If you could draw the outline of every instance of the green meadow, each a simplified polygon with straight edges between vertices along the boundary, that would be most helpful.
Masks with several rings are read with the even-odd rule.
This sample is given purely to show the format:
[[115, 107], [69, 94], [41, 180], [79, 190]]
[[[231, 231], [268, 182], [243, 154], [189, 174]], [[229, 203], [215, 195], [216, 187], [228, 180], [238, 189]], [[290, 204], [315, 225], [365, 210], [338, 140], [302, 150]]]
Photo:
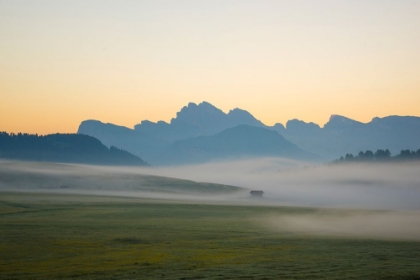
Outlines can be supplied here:
[[269, 215], [292, 214], [296, 215], [312, 213], [317, 209], [303, 208], [254, 206], [181, 202], [177, 201], [78, 195], [17, 192], [0, 192], [0, 279], [214, 279], [420, 279], [420, 242], [364, 239], [313, 237], [286, 231], [276, 231], [264, 226], [260, 220]]

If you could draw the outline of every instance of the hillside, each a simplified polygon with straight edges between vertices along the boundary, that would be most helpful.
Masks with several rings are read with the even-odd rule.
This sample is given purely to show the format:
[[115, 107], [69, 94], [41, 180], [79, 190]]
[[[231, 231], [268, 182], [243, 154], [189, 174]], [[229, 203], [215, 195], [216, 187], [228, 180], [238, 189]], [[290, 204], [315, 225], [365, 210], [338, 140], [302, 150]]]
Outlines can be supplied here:
[[160, 164], [184, 164], [201, 163], [214, 160], [250, 158], [261, 157], [283, 157], [295, 159], [310, 160], [320, 159], [316, 156], [300, 149], [276, 132], [265, 128], [243, 125], [232, 128], [227, 129], [217, 134], [210, 136], [203, 136], [195, 137], [184, 140], [177, 141], [164, 150], [157, 161]]
[[103, 191], [111, 191], [132, 192], [155, 193], [178, 194], [192, 194], [196, 195], [233, 193], [239, 191], [246, 191], [245, 189], [238, 187], [227, 185], [208, 183], [201, 183], [192, 181], [166, 177], [142, 174], [138, 173], [140, 169], [128, 169], [120, 167], [107, 167], [83, 166], [54, 163], [26, 162], [17, 161], [0, 161], [0, 190], [19, 190], [42, 191], [94, 191], [99, 195]]
[[143, 166], [148, 164], [140, 158], [128, 152], [112, 146], [108, 148], [97, 139], [90, 136], [78, 134], [54, 134], [42, 136], [26, 134], [9, 134], [3, 131], [0, 135], [0, 158], [5, 159], [57, 162], [77, 163], [107, 165], [128, 165]]

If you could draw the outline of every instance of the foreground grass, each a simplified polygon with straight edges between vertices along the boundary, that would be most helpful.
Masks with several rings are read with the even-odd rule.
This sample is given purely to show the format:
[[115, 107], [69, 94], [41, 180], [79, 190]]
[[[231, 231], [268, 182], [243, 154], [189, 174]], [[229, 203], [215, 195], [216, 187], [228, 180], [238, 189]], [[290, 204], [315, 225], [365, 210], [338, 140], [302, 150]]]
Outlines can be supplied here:
[[285, 232], [281, 233], [272, 231], [258, 225], [258, 218], [266, 215], [288, 213], [307, 213], [315, 210], [307, 209], [269, 207], [190, 204], [137, 199], [19, 193], [4, 193], [0, 194], [0, 279], [45, 279], [58, 278], [71, 279], [75, 278], [92, 279], [143, 279], [147, 278], [164, 279], [197, 279], [201, 278], [224, 279], [420, 279], [420, 243], [356, 239], [312, 238]]

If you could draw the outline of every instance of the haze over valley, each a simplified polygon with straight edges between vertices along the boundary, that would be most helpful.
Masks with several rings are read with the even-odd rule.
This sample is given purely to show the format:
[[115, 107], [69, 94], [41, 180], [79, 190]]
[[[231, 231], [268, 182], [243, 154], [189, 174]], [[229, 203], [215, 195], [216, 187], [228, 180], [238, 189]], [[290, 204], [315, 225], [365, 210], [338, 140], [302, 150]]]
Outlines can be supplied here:
[[306, 1], [280, 0], [195, 0], [61, 1], [0, 0], [0, 279], [219, 279], [420, 280], [420, 0], [328, 0]]
[[[1, 133], [0, 138], [0, 155], [3, 159], [1, 185], [2, 190], [52, 191], [99, 194], [176, 199], [220, 201], [234, 203], [299, 206], [304, 207], [335, 207], [339, 208], [420, 210], [419, 198], [420, 184], [416, 174], [419, 164], [417, 147], [420, 142], [420, 117], [392, 116], [374, 119], [368, 123], [362, 123], [334, 114], [322, 128], [317, 124], [294, 120], [288, 121], [286, 125], [267, 126], [244, 110], [234, 109], [226, 113], [207, 102], [198, 104], [190, 103], [179, 111], [169, 124], [163, 121], [155, 123], [145, 120], [132, 129], [96, 120], [82, 121], [76, 134], [54, 134], [45, 136]], [[249, 200], [249, 191], [254, 189], [263, 190], [265, 199], [260, 201]], [[213, 183], [231, 187], [231, 194], [217, 191], [221, 188]], [[57, 174], [56, 168], [67, 172]], [[22, 160], [33, 161], [26, 165]], [[63, 163], [57, 166], [54, 162]], [[393, 151], [401, 151], [400, 155]]]

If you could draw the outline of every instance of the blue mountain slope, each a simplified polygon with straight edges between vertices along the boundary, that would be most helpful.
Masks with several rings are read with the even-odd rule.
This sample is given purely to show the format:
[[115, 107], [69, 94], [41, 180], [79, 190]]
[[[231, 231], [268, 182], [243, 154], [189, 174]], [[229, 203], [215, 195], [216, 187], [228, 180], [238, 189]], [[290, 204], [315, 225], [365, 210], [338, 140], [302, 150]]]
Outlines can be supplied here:
[[293, 126], [289, 126], [289, 121], [286, 129], [276, 130], [280, 133], [287, 139], [294, 143], [306, 151], [318, 154], [328, 159], [334, 159], [344, 154], [349, 153], [357, 154], [359, 151], [383, 149], [388, 149], [395, 154], [404, 149], [416, 150], [420, 148], [420, 118], [409, 116], [392, 116], [381, 118], [374, 118], [370, 123], [361, 123], [342, 116], [333, 115], [327, 124], [322, 128], [314, 126], [314, 124], [298, 121], [299, 125]]
[[206, 101], [199, 104], [190, 103], [182, 108], [177, 114], [176, 118], [173, 118], [170, 123], [160, 121], [156, 123], [144, 120], [133, 129], [108, 123], [106, 124], [96, 120], [87, 120], [82, 122], [79, 127], [78, 133], [92, 136], [99, 139], [108, 146], [114, 145], [127, 150], [153, 164], [157, 156], [164, 148], [175, 141], [203, 135], [212, 135], [220, 132], [227, 128], [234, 127], [241, 124], [245, 124], [257, 126], [264, 126], [261, 122], [257, 120], [248, 112], [240, 109], [235, 109], [226, 114]]
[[188, 164], [208, 162], [214, 160], [251, 158], [260, 157], [283, 157], [295, 159], [310, 160], [320, 160], [317, 156], [306, 152], [300, 149], [276, 132], [265, 128], [244, 125], [240, 125], [233, 128], [229, 128], [217, 134], [210, 136], [201, 136], [177, 141], [164, 150], [157, 160], [157, 164]]
[[[277, 124], [271, 127], [265, 125], [245, 110], [235, 109], [225, 113], [206, 101], [199, 104], [190, 103], [182, 108], [169, 123], [162, 121], [157, 122], [143, 121], [132, 129], [112, 124], [107, 124], [97, 121], [89, 120], [81, 123], [78, 133], [89, 135], [99, 139], [109, 147], [113, 145], [124, 149], [144, 159], [154, 165], [163, 158], [162, 153], [175, 144], [174, 142], [202, 136], [210, 136], [218, 134], [222, 131], [242, 125], [246, 125], [274, 130], [301, 149], [323, 157], [326, 161], [337, 158], [345, 153], [357, 153], [362, 150], [390, 149], [392, 153], [397, 153], [404, 149], [416, 150], [420, 148], [420, 117], [411, 117], [391, 116], [383, 118], [374, 118], [370, 123], [362, 123], [340, 115], [332, 115], [328, 123], [323, 128], [317, 124], [304, 122], [296, 119], [288, 121], [285, 128], [282, 124]], [[244, 148], [241, 153], [251, 153], [251, 149], [256, 149], [260, 147], [250, 147], [247, 152]], [[194, 157], [192, 151], [196, 148], [190, 147], [187, 154]], [[228, 148], [233, 151], [235, 146]], [[183, 142], [185, 146], [189, 142]]]

